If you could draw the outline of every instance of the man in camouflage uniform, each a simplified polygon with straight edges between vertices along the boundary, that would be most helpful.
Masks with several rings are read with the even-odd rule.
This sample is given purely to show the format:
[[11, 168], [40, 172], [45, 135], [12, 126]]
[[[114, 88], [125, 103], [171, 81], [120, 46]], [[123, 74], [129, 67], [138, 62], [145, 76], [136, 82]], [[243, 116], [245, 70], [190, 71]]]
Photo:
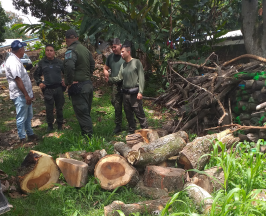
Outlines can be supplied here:
[[[109, 55], [103, 68], [106, 81], [108, 82], [109, 77], [109, 73], [108, 70], [111, 69], [111, 72], [110, 77], [115, 77], [118, 75], [120, 67], [124, 62], [124, 61], [121, 55], [121, 50], [122, 44], [121, 44], [119, 39], [117, 38], [113, 40], [112, 45], [112, 49], [113, 53]], [[122, 110], [123, 94], [121, 93], [122, 81], [121, 81], [117, 83], [112, 83], [112, 97], [111, 102], [115, 109], [115, 122], [116, 126], [114, 130], [114, 134], [121, 132], [122, 116]]]
[[91, 138], [93, 133], [91, 116], [90, 115], [93, 96], [93, 88], [91, 80], [91, 76], [93, 72], [95, 67], [95, 63], [91, 54], [88, 49], [81, 44], [78, 40], [78, 35], [72, 28], [66, 32], [66, 42], [68, 49], [65, 54], [64, 66], [65, 78], [65, 83], [68, 87], [68, 93], [71, 98], [74, 111], [79, 122], [81, 128], [82, 134], [87, 136]]
[[129, 133], [133, 133], [136, 129], [136, 124], [135, 120], [134, 115], [135, 114], [140, 124], [141, 128], [148, 128], [147, 119], [146, 119], [142, 104], [142, 96], [144, 89], [145, 80], [144, 76], [144, 72], [142, 64], [138, 59], [132, 58], [131, 53], [131, 49], [128, 45], [123, 45], [121, 52], [122, 57], [125, 61], [121, 66], [117, 77], [111, 77], [108, 79], [112, 82], [118, 82], [123, 80], [122, 88], [123, 90], [123, 97], [124, 109], [129, 126]]
[[[56, 110], [56, 119], [58, 126], [58, 130], [62, 130], [63, 118], [63, 106], [65, 101], [64, 97], [65, 85], [62, 79], [63, 67], [63, 62], [59, 59], [55, 58], [54, 46], [51, 44], [45, 46], [45, 57], [39, 61], [38, 66], [34, 73], [34, 78], [37, 84], [41, 89], [43, 93], [46, 109], [46, 120], [48, 124], [47, 132], [51, 132], [53, 129], [54, 117], [53, 113], [54, 107], [55, 104]], [[44, 76], [44, 81], [42, 81], [41, 76]]]

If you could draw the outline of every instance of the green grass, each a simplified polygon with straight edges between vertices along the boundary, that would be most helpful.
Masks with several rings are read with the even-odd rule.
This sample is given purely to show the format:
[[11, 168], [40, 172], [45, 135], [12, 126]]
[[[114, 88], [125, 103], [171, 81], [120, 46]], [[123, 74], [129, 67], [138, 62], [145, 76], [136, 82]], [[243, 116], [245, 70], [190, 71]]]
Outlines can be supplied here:
[[[84, 187], [80, 189], [73, 188], [69, 186], [59, 186], [58, 190], [37, 191], [22, 198], [17, 199], [13, 199], [7, 196], [8, 200], [15, 207], [5, 215], [34, 215], [38, 216], [45, 215], [103, 215], [103, 207], [115, 200], [120, 200], [126, 203], [132, 203], [141, 201], [145, 199], [133, 193], [128, 187], [122, 187], [112, 193], [101, 189], [99, 184], [95, 180], [93, 176], [90, 176], [88, 184]], [[69, 128], [63, 131], [64, 134], [59, 138], [51, 137], [46, 137], [40, 141], [38, 145], [32, 148], [32, 149], [52, 155], [54, 159], [57, 158], [59, 153], [64, 153], [70, 151], [86, 150], [88, 153], [103, 148], [109, 153], [113, 153], [113, 144], [109, 143], [112, 141], [125, 141], [126, 131], [122, 132], [120, 136], [114, 136], [112, 132], [115, 126], [114, 121], [114, 109], [110, 102], [110, 89], [103, 89], [104, 93], [102, 97], [93, 99], [92, 110], [91, 114], [94, 127], [94, 137], [89, 141], [81, 136], [79, 125], [75, 117], [71, 102], [66, 95], [66, 103], [64, 107], [64, 117], [66, 120], [66, 124]], [[29, 152], [30, 148], [21, 148], [13, 150], [0, 152], [0, 159], [3, 159], [3, 163], [0, 164], [2, 170], [10, 176], [17, 176], [17, 170], [20, 166], [24, 158]], [[145, 113], [148, 118], [149, 125], [155, 128], [160, 127], [164, 119], [160, 120], [153, 119], [153, 114]], [[45, 134], [47, 124], [45, 123], [34, 131], [41, 137]], [[124, 114], [123, 119], [123, 128], [126, 129], [127, 125], [126, 119]], [[151, 108], [145, 107], [146, 112]], [[36, 108], [36, 112], [41, 111]]]

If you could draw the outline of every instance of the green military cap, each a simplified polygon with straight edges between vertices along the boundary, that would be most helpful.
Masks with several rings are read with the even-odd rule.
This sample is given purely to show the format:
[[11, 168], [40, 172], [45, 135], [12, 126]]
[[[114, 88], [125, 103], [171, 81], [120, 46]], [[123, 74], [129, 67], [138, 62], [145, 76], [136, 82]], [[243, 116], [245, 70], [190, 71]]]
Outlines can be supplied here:
[[65, 35], [67, 39], [73, 38], [77, 38], [78, 36], [78, 35], [74, 29], [70, 29], [66, 31]]

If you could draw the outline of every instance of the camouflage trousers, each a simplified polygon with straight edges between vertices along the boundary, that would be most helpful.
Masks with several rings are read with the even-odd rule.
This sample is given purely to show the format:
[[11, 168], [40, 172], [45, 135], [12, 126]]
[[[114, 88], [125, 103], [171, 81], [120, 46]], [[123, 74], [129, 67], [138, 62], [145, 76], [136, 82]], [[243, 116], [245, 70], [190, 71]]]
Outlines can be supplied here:
[[139, 121], [141, 128], [148, 128], [148, 125], [143, 108], [142, 101], [137, 99], [137, 94], [131, 94], [133, 95], [127, 94], [123, 94], [123, 99], [124, 109], [128, 123], [129, 128], [129, 132], [134, 132], [136, 129], [136, 123], [134, 115], [134, 113], [136, 117]]
[[64, 93], [62, 89], [62, 86], [57, 87], [59, 88], [51, 89], [45, 88], [43, 91], [44, 98], [46, 109], [46, 120], [48, 124], [50, 124], [54, 123], [54, 115], [53, 113], [54, 109], [54, 105], [56, 109], [56, 118], [57, 124], [63, 124], [63, 106], [65, 102], [64, 95]]
[[112, 97], [111, 102], [114, 107], [115, 111], [115, 124], [121, 126], [122, 122], [122, 116], [123, 100], [123, 95], [120, 91], [121, 85], [112, 84]]

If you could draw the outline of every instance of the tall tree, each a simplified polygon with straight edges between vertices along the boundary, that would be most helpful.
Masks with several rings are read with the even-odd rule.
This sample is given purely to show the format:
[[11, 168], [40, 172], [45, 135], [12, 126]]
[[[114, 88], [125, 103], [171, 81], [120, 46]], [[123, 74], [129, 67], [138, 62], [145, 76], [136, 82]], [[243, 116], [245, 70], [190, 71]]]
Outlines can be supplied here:
[[8, 19], [4, 10], [1, 5], [1, 2], [0, 5], [0, 42], [4, 42], [5, 40], [4, 35], [5, 31], [5, 27], [6, 23], [8, 20]]

